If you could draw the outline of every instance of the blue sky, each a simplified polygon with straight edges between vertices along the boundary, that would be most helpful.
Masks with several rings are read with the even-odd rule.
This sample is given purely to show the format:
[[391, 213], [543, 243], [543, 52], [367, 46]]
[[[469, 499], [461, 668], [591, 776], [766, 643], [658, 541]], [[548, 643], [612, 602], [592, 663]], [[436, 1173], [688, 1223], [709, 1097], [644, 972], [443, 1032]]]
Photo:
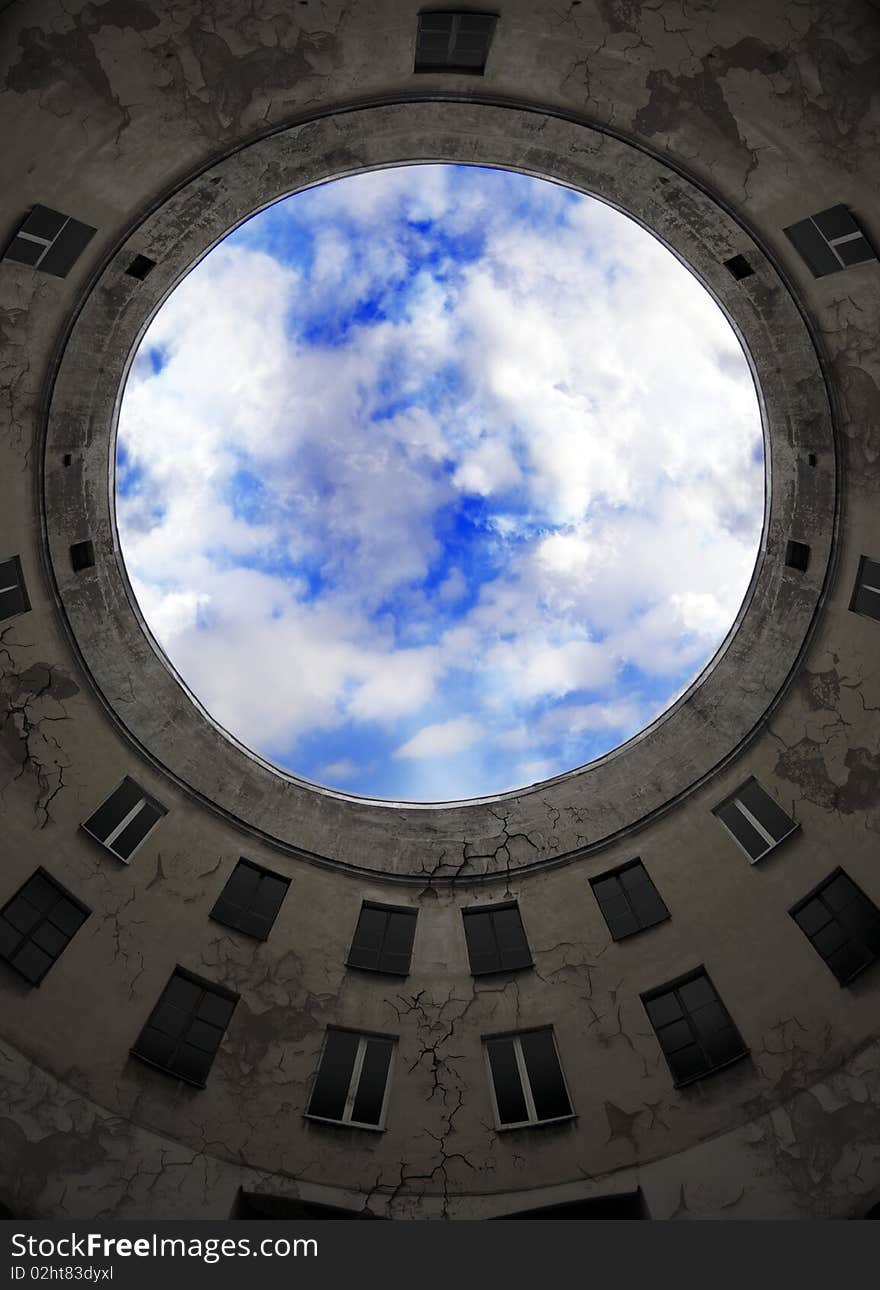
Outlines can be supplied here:
[[354, 794], [419, 801], [448, 800], [504, 791], [574, 768], [615, 747], [665, 709], [713, 655], [738, 611], [754, 565], [763, 514], [763, 457], [757, 400], [744, 356], [727, 321], [698, 283], [651, 235], [600, 202], [526, 176], [472, 166], [406, 166], [336, 181], [283, 200], [234, 231], [189, 274], [158, 313], [141, 344], [124, 394], [118, 440], [117, 510], [124, 557], [146, 621], [178, 671], [214, 718], [251, 748], [298, 775]]

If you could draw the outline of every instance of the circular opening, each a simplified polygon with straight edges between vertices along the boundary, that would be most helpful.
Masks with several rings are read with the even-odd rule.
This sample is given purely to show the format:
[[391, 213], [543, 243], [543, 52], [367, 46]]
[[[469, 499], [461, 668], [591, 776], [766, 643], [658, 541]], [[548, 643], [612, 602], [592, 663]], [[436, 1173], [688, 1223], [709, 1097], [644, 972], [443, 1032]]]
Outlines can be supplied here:
[[764, 518], [764, 461], [759, 406], [746, 358], [726, 317], [694, 276], [655, 238], [610, 206], [565, 187], [508, 171], [456, 164], [377, 170], [314, 187], [270, 206], [231, 234], [195, 267], [155, 314], [132, 365], [121, 405], [117, 446], [117, 520], [128, 574], [146, 622], [176, 670], [216, 722], [256, 752], [302, 778], [354, 795], [425, 802], [492, 795], [567, 772], [608, 752], [652, 722], [689, 686], [728, 635], [750, 582]]

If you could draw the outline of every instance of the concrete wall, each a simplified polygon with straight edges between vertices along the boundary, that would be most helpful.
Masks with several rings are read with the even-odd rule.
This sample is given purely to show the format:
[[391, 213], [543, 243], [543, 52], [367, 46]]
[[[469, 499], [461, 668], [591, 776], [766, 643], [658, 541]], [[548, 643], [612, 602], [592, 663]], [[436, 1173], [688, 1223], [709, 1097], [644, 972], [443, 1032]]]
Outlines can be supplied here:
[[[32, 610], [0, 627], [2, 678], [0, 905], [41, 865], [94, 912], [36, 990], [0, 965], [0, 1201], [20, 1215], [226, 1216], [239, 1186], [399, 1216], [479, 1217], [641, 1187], [652, 1217], [844, 1217], [865, 1212], [880, 1196], [879, 967], [843, 990], [788, 915], [789, 907], [839, 865], [880, 905], [877, 791], [880, 625], [848, 609], [860, 555], [879, 557], [880, 393], [880, 263], [814, 281], [781, 230], [795, 220], [843, 201], [878, 243], [880, 18], [868, 3], [683, 6], [592, 0], [576, 5], [498, 0], [499, 23], [485, 78], [411, 75], [416, 5], [394, 0], [341, 4], [50, 3], [13, 3], [0, 13], [4, 174], [0, 235], [4, 245], [34, 202], [53, 206], [99, 229], [65, 280], [0, 261], [0, 557], [20, 555]], [[616, 133], [710, 197], [788, 294], [836, 421], [817, 469], [836, 484], [815, 542], [827, 544], [828, 568], [793, 646], [792, 667], [751, 723], [708, 757], [709, 740], [679, 753], [709, 761], [643, 812], [644, 778], [618, 785], [630, 810], [626, 831], [591, 826], [602, 807], [588, 778], [565, 780], [567, 816], [544, 810], [539, 846], [511, 825], [510, 802], [443, 814], [390, 811], [367, 821], [360, 855], [357, 810], [309, 800], [261, 829], [259, 801], [248, 799], [248, 819], [205, 803], [185, 736], [148, 749], [126, 714], [145, 695], [138, 653], [97, 682], [84, 660], [83, 631], [50, 557], [52, 535], [100, 502], [79, 449], [111, 442], [106, 406], [78, 423], [54, 382], [74, 364], [86, 392], [104, 379], [75, 337], [96, 292], [121, 292], [106, 275], [191, 179], [272, 130], [364, 101], [413, 95], [465, 97], [478, 123], [477, 97], [554, 111]], [[176, 963], [242, 995], [205, 1090], [194, 1090], [127, 1055]], [[638, 996], [704, 963], [749, 1047], [749, 1057], [725, 1071], [677, 1091]], [[384, 1134], [303, 1120], [326, 1024], [354, 1026], [400, 1036]], [[480, 1036], [552, 1022], [577, 1119], [557, 1126], [495, 1131]], [[469, 976], [459, 909], [501, 897], [518, 899], [536, 968], [483, 981]], [[344, 962], [362, 899], [419, 908], [412, 972], [402, 981], [347, 970]], [[291, 887], [268, 942], [255, 943], [208, 920], [216, 895], [241, 854], [291, 878]], [[640, 855], [672, 913], [670, 921], [622, 943], [611, 942], [588, 878]], [[753, 867], [710, 812], [753, 773], [801, 826], [777, 853]], [[127, 867], [82, 834], [79, 825], [127, 772], [169, 809]], [[764, 392], [783, 387], [806, 350], [782, 347]], [[779, 595], [758, 627], [758, 647], [771, 649], [787, 606]], [[95, 638], [114, 629], [116, 609], [90, 602]], [[68, 434], [76, 461], [59, 467], [57, 434]], [[814, 392], [798, 420], [824, 418]], [[748, 697], [749, 672], [743, 667], [728, 682]], [[405, 853], [407, 863], [387, 872], [383, 851]], [[97, 533], [111, 569], [112, 533]], [[452, 837], [457, 859], [436, 863]], [[458, 155], [444, 136], [437, 155]]]

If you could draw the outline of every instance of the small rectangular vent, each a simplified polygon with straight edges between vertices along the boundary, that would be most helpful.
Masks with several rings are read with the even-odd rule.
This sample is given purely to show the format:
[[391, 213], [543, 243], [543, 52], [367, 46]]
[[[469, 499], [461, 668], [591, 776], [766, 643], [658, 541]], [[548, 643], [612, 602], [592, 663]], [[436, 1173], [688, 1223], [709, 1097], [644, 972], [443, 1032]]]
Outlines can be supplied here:
[[20, 263], [57, 277], [65, 277], [96, 232], [96, 229], [60, 212], [38, 205], [27, 216], [4, 254], [4, 259]]
[[71, 545], [70, 550], [72, 568], [74, 572], [80, 572], [94, 566], [95, 562], [94, 546], [92, 540], [85, 540]]
[[125, 271], [126, 274], [142, 281], [146, 278], [155, 266], [156, 262], [150, 258], [142, 254], [137, 254]]
[[786, 548], [785, 565], [799, 572], [806, 572], [810, 556], [810, 546], [799, 541], [789, 540]]
[[483, 75], [497, 19], [497, 15], [486, 13], [447, 11], [420, 12], [418, 18], [414, 72], [452, 72], [462, 74]]
[[809, 268], [814, 277], [825, 276], [862, 263], [877, 259], [875, 252], [849, 210], [843, 205], [838, 205], [786, 227], [783, 231]]
[[736, 281], [740, 281], [748, 277], [753, 275], [755, 271], [746, 258], [741, 253], [725, 261], [724, 265]]

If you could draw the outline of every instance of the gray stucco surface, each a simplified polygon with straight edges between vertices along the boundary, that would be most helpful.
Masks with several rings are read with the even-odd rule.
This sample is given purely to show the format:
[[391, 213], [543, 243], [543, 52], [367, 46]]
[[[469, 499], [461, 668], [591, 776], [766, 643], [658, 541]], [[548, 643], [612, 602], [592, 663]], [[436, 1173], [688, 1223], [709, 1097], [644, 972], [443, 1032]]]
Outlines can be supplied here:
[[[788, 913], [839, 865], [880, 905], [880, 624], [849, 609], [860, 556], [880, 559], [880, 264], [814, 279], [781, 230], [811, 213], [844, 202], [880, 245], [880, 20], [872, 3], [641, 4], [634, 0], [498, 0], [499, 23], [484, 79], [411, 74], [416, 6], [393, 0], [296, 4], [41, 0], [0, 11], [0, 74], [5, 184], [0, 210], [2, 246], [36, 202], [67, 212], [99, 230], [67, 279], [0, 262], [0, 558], [19, 555], [32, 609], [0, 624], [0, 907], [41, 865], [92, 912], [36, 990], [0, 964], [0, 1202], [21, 1215], [225, 1217], [239, 1188], [403, 1216], [469, 1218], [639, 1188], [657, 1218], [859, 1216], [880, 1199], [877, 965], [842, 989]], [[647, 736], [583, 773], [493, 802], [438, 809], [375, 806], [313, 792], [264, 768], [199, 715], [149, 643], [128, 597], [113, 535], [109, 480], [114, 405], [128, 353], [154, 307], [204, 249], [256, 205], [324, 176], [416, 157], [482, 160], [529, 169], [602, 194], [656, 229], [719, 298], [747, 340], [765, 403], [773, 484], [764, 556], [748, 611], [722, 658], [688, 698]], [[196, 1091], [128, 1054], [176, 963], [241, 995], [205, 1089]], [[734, 1067], [676, 1089], [639, 996], [701, 965], [705, 965], [750, 1050]], [[327, 1024], [395, 1035], [397, 1054], [384, 1133], [317, 1124], [303, 1118]], [[560, 1125], [499, 1132], [493, 1119], [482, 1036], [552, 1023], [577, 1118]], [[346, 968], [348, 950], [362, 900], [406, 903], [419, 911], [412, 970], [400, 981]], [[460, 910], [503, 897], [518, 900], [535, 967], [482, 980], [469, 974]], [[258, 944], [208, 919], [219, 892], [240, 855], [290, 878], [290, 890], [268, 940]], [[669, 921], [622, 942], [611, 940], [588, 879], [640, 855], [671, 912]], [[784, 845], [753, 867], [711, 811], [752, 774], [800, 826]], [[126, 867], [79, 828], [126, 773], [168, 809]], [[780, 554], [789, 536], [812, 544], [808, 574], [783, 569]], [[90, 536], [98, 566], [73, 577], [66, 548]], [[141, 285], [122, 272], [136, 251], [159, 261]], [[721, 262], [740, 252], [757, 273], [736, 284]]]

